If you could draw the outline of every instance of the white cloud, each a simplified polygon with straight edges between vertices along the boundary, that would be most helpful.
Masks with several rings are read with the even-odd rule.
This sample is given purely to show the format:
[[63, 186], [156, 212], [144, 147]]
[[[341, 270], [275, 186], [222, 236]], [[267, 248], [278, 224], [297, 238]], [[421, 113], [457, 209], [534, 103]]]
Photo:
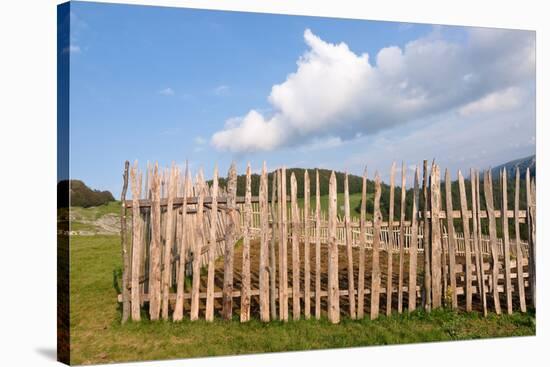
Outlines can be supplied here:
[[459, 114], [466, 116], [485, 113], [498, 112], [506, 111], [514, 108], [520, 105], [524, 97], [524, 91], [517, 87], [511, 87], [506, 89], [490, 93], [475, 101], [467, 104], [459, 109]]
[[171, 96], [175, 95], [175, 91], [172, 88], [168, 87], [163, 89], [162, 89], [158, 91], [159, 94], [165, 96]]
[[[337, 138], [343, 141], [374, 134], [386, 129], [453, 110], [467, 111], [461, 113], [472, 113], [479, 110], [513, 105], [514, 98], [521, 95], [520, 88], [528, 88], [534, 81], [534, 36], [532, 32], [483, 29], [472, 28], [467, 31], [467, 39], [461, 43], [445, 40], [440, 29], [431, 35], [408, 43], [403, 49], [392, 45], [377, 52], [374, 64], [367, 54], [355, 54], [345, 43], [333, 44], [324, 41], [307, 29], [303, 37], [309, 49], [297, 60], [297, 70], [287, 76], [284, 82], [274, 85], [268, 98], [272, 112], [266, 115], [252, 109], [242, 117], [228, 119], [223, 129], [213, 134], [210, 142], [216, 149], [237, 152], [267, 151], [287, 146], [308, 145], [329, 138]], [[467, 106], [478, 101], [478, 107]]]
[[196, 136], [194, 140], [195, 144], [199, 145], [203, 145], [207, 142], [206, 141], [203, 137], [199, 136]]

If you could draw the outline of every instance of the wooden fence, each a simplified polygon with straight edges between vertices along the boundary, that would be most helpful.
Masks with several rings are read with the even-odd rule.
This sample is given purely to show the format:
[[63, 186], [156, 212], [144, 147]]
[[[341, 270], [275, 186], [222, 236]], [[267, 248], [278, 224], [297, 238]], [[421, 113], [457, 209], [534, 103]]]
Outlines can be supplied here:
[[[331, 322], [338, 323], [341, 315], [362, 319], [367, 312], [373, 320], [383, 311], [389, 316], [392, 312], [414, 311], [419, 305], [427, 310], [444, 306], [472, 311], [501, 313], [501, 301], [509, 314], [515, 309], [525, 312], [528, 304], [535, 309], [535, 212], [535, 183], [527, 172], [525, 176], [526, 208], [520, 208], [520, 173], [516, 170], [514, 196], [509, 204], [506, 171], [500, 173], [499, 189], [500, 209], [495, 208], [491, 171], [484, 172], [482, 181], [478, 171], [471, 169], [469, 191], [462, 173], [458, 171], [459, 203], [452, 202], [450, 173], [446, 170], [442, 179], [439, 166], [424, 161], [422, 183], [418, 166], [412, 178], [412, 210], [406, 211], [406, 172], [404, 164], [401, 171], [400, 214], [395, 216], [395, 164], [391, 168], [388, 218], [383, 218], [381, 211], [381, 181], [378, 172], [374, 176], [374, 184], [368, 185], [366, 169], [362, 181], [360, 219], [352, 218], [347, 174], [344, 183], [344, 216], [337, 214], [337, 184], [334, 172], [330, 176], [327, 212], [321, 211], [321, 201], [318, 171], [312, 186], [308, 170], [304, 175], [304, 203], [298, 203], [296, 176], [292, 173], [289, 187], [285, 168], [275, 170], [270, 188], [264, 162], [258, 192], [252, 193], [250, 164], [246, 170], [245, 197], [237, 197], [237, 171], [234, 163], [229, 168], [226, 187], [220, 187], [216, 167], [210, 185], [205, 180], [201, 170], [193, 180], [188, 169], [182, 172], [175, 166], [164, 170], [148, 165], [144, 177], [136, 163], [131, 169], [126, 161], [122, 194], [121, 235], [123, 263], [122, 290], [118, 300], [123, 303], [122, 322], [144, 318], [180, 321], [184, 318], [213, 320], [216, 314], [225, 319], [232, 319], [234, 311], [244, 323], [254, 315], [263, 321], [282, 320], [327, 316]], [[374, 193], [374, 209], [368, 214], [366, 210], [367, 193]], [[126, 201], [127, 188], [130, 183], [131, 199]], [[514, 230], [512, 239], [508, 228], [512, 223]], [[497, 220], [502, 234], [497, 238]], [[522, 228], [527, 238], [521, 238]], [[482, 199], [486, 209], [481, 211]], [[455, 227], [464, 228], [460, 234]]]

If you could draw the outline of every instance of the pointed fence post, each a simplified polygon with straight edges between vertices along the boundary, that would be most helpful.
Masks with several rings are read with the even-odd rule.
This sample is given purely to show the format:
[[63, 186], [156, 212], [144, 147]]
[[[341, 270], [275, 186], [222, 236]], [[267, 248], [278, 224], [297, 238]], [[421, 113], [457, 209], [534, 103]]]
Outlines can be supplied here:
[[276, 275], [277, 271], [276, 262], [276, 251], [275, 249], [277, 241], [278, 225], [278, 213], [276, 205], [277, 191], [277, 173], [275, 170], [272, 174], [272, 182], [271, 203], [270, 207], [272, 220], [272, 224], [270, 249], [270, 264], [269, 268], [270, 286], [270, 315], [272, 320], [276, 320], [277, 316], [276, 301], [277, 296], [276, 283]]
[[417, 165], [415, 172], [412, 207], [411, 222], [411, 240], [409, 250], [409, 272], [408, 301], [408, 309], [410, 313], [416, 309], [416, 299], [417, 294], [416, 290], [417, 278], [417, 269], [418, 261], [417, 263], [418, 245], [418, 222], [419, 200], [419, 169]]
[[432, 304], [433, 308], [437, 308], [441, 307], [442, 295], [442, 278], [441, 267], [442, 247], [440, 229], [440, 221], [439, 223], [441, 201], [440, 190], [440, 175], [439, 166], [435, 164], [432, 165], [431, 182], [430, 186], [431, 188], [431, 207], [431, 261], [432, 267], [431, 271], [432, 275]]
[[225, 239], [224, 268], [224, 274], [222, 296], [222, 318], [225, 320], [231, 320], [232, 316], [233, 300], [233, 276], [234, 250], [236, 239], [236, 228], [239, 217], [236, 206], [237, 177], [236, 166], [234, 162], [233, 162], [230, 167], [228, 174], [227, 187], [227, 210], [228, 220], [226, 228]]
[[308, 171], [305, 169], [304, 178], [304, 213], [303, 217], [304, 223], [304, 227], [303, 231], [304, 237], [304, 315], [306, 319], [310, 319], [311, 313], [311, 280], [310, 257], [310, 212], [310, 181]]
[[291, 231], [292, 253], [292, 290], [293, 320], [300, 320], [300, 260], [299, 242], [300, 222], [300, 218], [297, 201], [297, 183], [294, 171], [291, 175]]
[[365, 259], [366, 237], [366, 207], [367, 175], [367, 168], [365, 168], [362, 179], [362, 190], [360, 214], [360, 228], [359, 251], [358, 287], [358, 293], [357, 316], [358, 319], [362, 319], [364, 315], [365, 287]]
[[507, 183], [507, 175], [506, 168], [503, 168], [501, 175], [501, 197], [502, 201], [501, 206], [501, 215], [503, 239], [503, 251], [505, 270], [505, 287], [507, 306], [507, 313], [512, 315], [512, 286], [511, 281], [510, 258], [509, 224], [508, 215]]
[[350, 219], [349, 187], [349, 182], [348, 175], [346, 172], [345, 176], [344, 189], [344, 203], [345, 217], [344, 221], [345, 229], [345, 238], [347, 258], [348, 285], [349, 301], [349, 309], [351, 320], [356, 318], [354, 272], [353, 262], [352, 233]]
[[402, 171], [400, 211], [400, 226], [399, 249], [399, 263], [398, 286], [398, 313], [402, 313], [403, 305], [404, 265], [404, 261], [405, 253], [404, 255], [405, 237], [405, 216], [406, 194], [406, 174], [405, 165], [402, 161]]
[[381, 276], [380, 272], [379, 257], [381, 224], [382, 218], [380, 210], [380, 202], [381, 192], [380, 177], [377, 172], [375, 175], [375, 187], [374, 204], [373, 227], [372, 261], [371, 293], [370, 318], [374, 319], [378, 318], [379, 312], [380, 281]]
[[393, 162], [391, 167], [390, 180], [390, 195], [388, 225], [388, 239], [386, 244], [387, 256], [387, 269], [386, 292], [386, 314], [387, 316], [391, 315], [392, 304], [393, 284], [393, 260], [394, 234], [393, 221], [394, 223], [394, 200], [395, 172], [395, 162]]
[[320, 237], [321, 231], [320, 206], [321, 206], [320, 201], [319, 173], [316, 169], [316, 195], [315, 224], [315, 252], [316, 256], [315, 273], [316, 280], [315, 281], [315, 315], [316, 319], [320, 319], [321, 313], [321, 299], [320, 295], [321, 291], [321, 278], [320, 274], [321, 270], [321, 241]]
[[133, 321], [140, 321], [140, 290], [139, 281], [141, 265], [141, 261], [142, 243], [140, 223], [141, 219], [139, 199], [141, 194], [141, 190], [142, 174], [139, 172], [137, 160], [130, 172], [132, 188], [132, 231], [133, 235], [132, 240], [132, 260], [131, 283], [131, 317]]
[[[268, 200], [268, 183], [266, 163], [264, 161], [260, 181], [259, 195], [260, 217], [260, 227], [261, 231], [260, 238], [260, 267], [259, 271], [260, 313], [260, 320], [266, 322], [270, 321], [269, 300], [269, 243]], [[249, 305], [248, 306], [248, 313], [250, 312]], [[247, 171], [247, 177], [250, 175]], [[247, 287], [251, 287], [249, 283]]]
[[430, 223], [428, 219], [429, 197], [428, 192], [429, 180], [427, 164], [427, 160], [423, 160], [423, 185], [422, 189], [423, 195], [423, 245], [424, 251], [423, 255], [424, 261], [424, 274], [423, 305], [426, 311], [430, 312], [432, 303], [431, 296], [431, 257], [430, 234]]
[[449, 247], [448, 251], [449, 255], [449, 275], [450, 279], [451, 301], [451, 305], [453, 309], [457, 309], [458, 305], [456, 283], [456, 263], [455, 259], [456, 245], [456, 241], [454, 223], [453, 214], [452, 191], [450, 174], [447, 168], [445, 171], [445, 188], [446, 208], [447, 230], [448, 241]]
[[127, 232], [127, 222], [126, 195], [128, 186], [129, 166], [129, 161], [125, 161], [123, 176], [123, 186], [121, 196], [121, 212], [120, 216], [121, 224], [121, 230], [120, 230], [122, 254], [123, 265], [122, 284], [122, 302], [123, 306], [122, 311], [122, 318], [121, 322], [124, 324], [129, 319], [131, 311], [130, 296], [131, 271], [130, 267], [131, 265], [130, 250], [128, 245]]
[[523, 266], [523, 250], [521, 244], [520, 232], [519, 213], [520, 191], [520, 174], [519, 167], [516, 167], [515, 178], [514, 208], [514, 223], [516, 247], [516, 260], [517, 282], [518, 295], [520, 304], [520, 308], [521, 312], [526, 312], [525, 289], [524, 285]]
[[466, 297], [466, 311], [469, 312], [472, 310], [472, 291], [471, 280], [472, 276], [471, 267], [470, 237], [469, 211], [467, 205], [467, 199], [464, 178], [460, 170], [458, 172], [459, 188], [461, 207], [461, 213], [463, 224], [464, 241], [465, 251], [465, 273], [464, 277], [465, 281], [464, 286], [464, 290]]
[[189, 224], [188, 226], [187, 205], [187, 194], [190, 183], [189, 171], [187, 161], [184, 175], [183, 192], [182, 190], [183, 199], [182, 210], [180, 247], [179, 269], [177, 279], [176, 303], [173, 316], [173, 321], [180, 321], [183, 319], [184, 303], [185, 272], [186, 270], [187, 252], [189, 244], [188, 232]]
[[484, 191], [487, 211], [487, 215], [489, 222], [489, 234], [491, 246], [491, 255], [492, 259], [491, 263], [492, 271], [492, 280], [493, 300], [496, 314], [501, 315], [501, 309], [499, 297], [498, 283], [499, 270], [500, 266], [497, 239], [496, 222], [494, 208], [493, 193], [491, 172], [486, 170], [484, 178]]
[[336, 235], [337, 227], [337, 185], [335, 173], [333, 171], [330, 176], [329, 187], [329, 220], [328, 257], [328, 318], [331, 323], [339, 323], [340, 319], [338, 270], [338, 247]]

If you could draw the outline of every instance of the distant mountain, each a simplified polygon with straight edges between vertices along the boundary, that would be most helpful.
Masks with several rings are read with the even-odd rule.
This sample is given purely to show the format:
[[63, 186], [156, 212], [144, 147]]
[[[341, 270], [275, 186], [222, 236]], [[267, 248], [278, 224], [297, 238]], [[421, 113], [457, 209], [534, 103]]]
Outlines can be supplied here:
[[[70, 193], [70, 205], [80, 207], [89, 207], [102, 205], [115, 200], [112, 194], [108, 191], [104, 191], [94, 190], [88, 187], [85, 183], [80, 180], [63, 180], [58, 183], [58, 196], [62, 197], [66, 196], [60, 193], [66, 193], [68, 189]], [[59, 203], [61, 208], [68, 206], [68, 203]]]
[[492, 177], [498, 177], [500, 171], [505, 167], [509, 178], [515, 178], [516, 167], [519, 167], [520, 175], [523, 178], [528, 167], [529, 168], [531, 177], [536, 177], [536, 157], [537, 156], [533, 155], [528, 157], [522, 158], [507, 162], [496, 167], [492, 168]]

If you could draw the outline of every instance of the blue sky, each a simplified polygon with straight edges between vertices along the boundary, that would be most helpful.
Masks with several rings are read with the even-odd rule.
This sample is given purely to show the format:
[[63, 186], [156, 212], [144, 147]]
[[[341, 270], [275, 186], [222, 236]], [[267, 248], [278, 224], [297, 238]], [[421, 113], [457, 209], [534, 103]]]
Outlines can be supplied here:
[[288, 167], [325, 167], [360, 174], [365, 165], [386, 177], [392, 160], [405, 160], [410, 167], [432, 157], [451, 170], [490, 166], [534, 153], [535, 118], [534, 97], [534, 32], [529, 32], [382, 22], [154, 7], [73, 2], [71, 8], [71, 67], [70, 71], [71, 177], [83, 180], [93, 188], [110, 190], [119, 196], [123, 160], [155, 161], [164, 166], [189, 160], [193, 170], [203, 167], [208, 178], [216, 162], [224, 174], [233, 159], [243, 171], [248, 160], [257, 171], [265, 159], [270, 170], [284, 164]]

